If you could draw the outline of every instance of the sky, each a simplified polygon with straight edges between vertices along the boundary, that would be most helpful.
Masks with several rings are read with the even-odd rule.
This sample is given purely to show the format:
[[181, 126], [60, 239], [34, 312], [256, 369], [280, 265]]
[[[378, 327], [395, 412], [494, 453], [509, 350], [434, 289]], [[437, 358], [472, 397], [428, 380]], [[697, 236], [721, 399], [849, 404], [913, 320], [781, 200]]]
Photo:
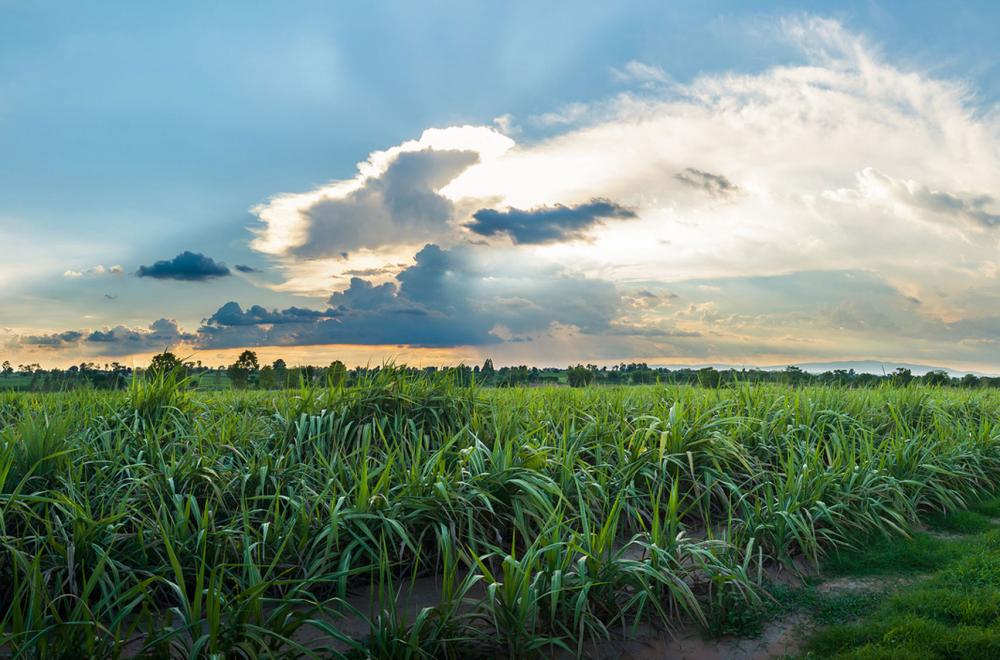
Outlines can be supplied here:
[[82, 362], [141, 364], [165, 348], [211, 365], [224, 363], [245, 348], [293, 363], [402, 361], [425, 365], [493, 360], [498, 364], [612, 363], [777, 365], [798, 362], [876, 359], [1000, 373], [1000, 90], [999, 5], [994, 2], [697, 2], [66, 3], [0, 1], [0, 361], [61, 366]]

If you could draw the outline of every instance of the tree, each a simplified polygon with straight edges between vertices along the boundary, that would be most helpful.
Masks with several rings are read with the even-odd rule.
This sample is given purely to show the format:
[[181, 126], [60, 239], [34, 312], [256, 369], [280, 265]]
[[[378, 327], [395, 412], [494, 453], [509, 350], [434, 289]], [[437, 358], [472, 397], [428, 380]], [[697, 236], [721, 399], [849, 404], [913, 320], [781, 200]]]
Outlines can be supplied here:
[[8, 376], [12, 374], [14, 370], [10, 362], [5, 360], [0, 367], [0, 371], [4, 376]]
[[961, 383], [962, 387], [977, 387], [980, 383], [980, 379], [975, 375], [970, 373], [962, 376]]
[[163, 351], [165, 352], [155, 355], [152, 359], [149, 369], [153, 374], [164, 374], [169, 373], [182, 365], [181, 361], [171, 352]]
[[570, 368], [567, 373], [567, 378], [568, 382], [571, 387], [583, 387], [589, 384], [593, 381], [595, 375], [594, 372], [581, 365], [577, 365], [577, 366]]
[[251, 372], [255, 372], [259, 370], [259, 363], [258, 358], [255, 352], [250, 350], [244, 350], [238, 358], [236, 363], [243, 368], [244, 368]]
[[711, 367], [705, 367], [697, 371], [697, 381], [702, 387], [711, 388], [719, 388], [722, 383], [722, 376], [720, 372]]
[[260, 370], [258, 378], [258, 386], [264, 389], [272, 389], [275, 385], [275, 373], [273, 367], [269, 365], [265, 365]]
[[923, 382], [928, 385], [936, 386], [947, 385], [950, 383], [950, 378], [947, 372], [940, 370], [930, 370], [922, 378]]
[[801, 369], [801, 368], [794, 365], [788, 365], [782, 372], [784, 382], [795, 385], [803, 382], [808, 379], [808, 374]]
[[227, 374], [235, 387], [243, 388], [249, 384], [251, 377], [259, 371], [259, 362], [255, 352], [248, 350], [244, 350], [239, 356], [234, 364], [230, 365], [227, 369]]
[[912, 372], [909, 368], [899, 367], [893, 371], [891, 375], [891, 381], [896, 385], [904, 386], [909, 385], [913, 378]]
[[336, 360], [327, 368], [327, 379], [330, 386], [339, 386], [345, 384], [347, 375], [347, 369], [345, 364], [341, 360]]

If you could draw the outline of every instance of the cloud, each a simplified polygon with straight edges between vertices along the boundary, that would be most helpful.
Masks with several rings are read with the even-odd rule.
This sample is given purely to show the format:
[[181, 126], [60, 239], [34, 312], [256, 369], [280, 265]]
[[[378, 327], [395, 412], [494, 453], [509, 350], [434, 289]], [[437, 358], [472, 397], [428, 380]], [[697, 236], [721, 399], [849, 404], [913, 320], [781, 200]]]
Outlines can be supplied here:
[[248, 274], [253, 273], [259, 273], [263, 270], [248, 265], [238, 264], [233, 267], [239, 272]]
[[424, 131], [421, 137], [384, 151], [373, 152], [366, 161], [359, 164], [357, 175], [351, 179], [336, 181], [309, 192], [278, 195], [265, 204], [251, 209], [261, 224], [251, 245], [256, 250], [271, 255], [305, 258], [336, 257], [344, 252], [401, 245], [418, 245], [445, 232], [455, 220], [456, 208], [453, 201], [439, 193], [440, 189], [473, 164], [496, 157], [513, 146], [513, 141], [493, 128], [464, 126]]
[[618, 68], [613, 67], [610, 69], [612, 76], [616, 81], [624, 83], [637, 83], [641, 85], [650, 86], [657, 84], [669, 83], [671, 79], [661, 67], [634, 60], [631, 60], [622, 67]]
[[297, 255], [307, 257], [323, 257], [364, 248], [376, 248], [425, 240], [440, 235], [455, 218], [455, 207], [452, 201], [440, 195], [437, 191], [478, 160], [478, 154], [472, 151], [440, 151], [428, 149], [424, 151], [400, 153], [381, 176], [368, 179], [362, 187], [341, 198], [322, 199], [304, 211], [309, 223], [307, 242], [295, 249]]
[[940, 222], [978, 229], [992, 229], [1000, 227], [1000, 201], [986, 193], [951, 192], [940, 190], [912, 180], [904, 180], [891, 177], [869, 166], [856, 174], [857, 187], [852, 189], [841, 189], [825, 192], [824, 197], [829, 200], [861, 206], [884, 208], [891, 211], [902, 212], [933, 222]]
[[587, 104], [578, 102], [574, 102], [565, 105], [557, 111], [548, 112], [537, 115], [530, 118], [532, 123], [542, 127], [565, 126], [572, 125], [577, 123], [591, 114], [592, 107]]
[[122, 274], [123, 270], [122, 266], [116, 264], [106, 269], [103, 265], [99, 264], [90, 268], [83, 270], [76, 270], [68, 269], [63, 273], [63, 277], [68, 278], [80, 278], [86, 276], [96, 276], [108, 274], [114, 275], [118, 275]]
[[323, 318], [331, 318], [337, 315], [334, 310], [320, 311], [296, 307], [290, 307], [284, 310], [268, 310], [256, 304], [244, 311], [237, 302], [228, 302], [203, 322], [210, 325], [227, 326], [277, 325], [292, 323], [310, 323]]
[[204, 281], [214, 278], [228, 276], [232, 273], [227, 266], [201, 254], [185, 251], [172, 259], [158, 261], [150, 266], [140, 266], [136, 274], [140, 277], [149, 277], [157, 279], [170, 279], [184, 281]]
[[376, 309], [390, 305], [396, 300], [396, 286], [391, 283], [384, 283], [380, 285], [375, 285], [370, 282], [359, 277], [352, 277], [349, 288], [345, 291], [333, 293], [328, 301], [331, 306], [357, 310]]
[[570, 207], [562, 205], [549, 206], [526, 210], [512, 208], [502, 211], [487, 208], [476, 211], [473, 216], [473, 221], [465, 226], [476, 233], [487, 237], [505, 233], [517, 244], [531, 244], [550, 243], [582, 238], [587, 230], [609, 219], [632, 219], [636, 217], [635, 212], [607, 200], [595, 199], [588, 203]]
[[731, 182], [728, 178], [722, 175], [711, 173], [689, 167], [674, 175], [675, 179], [691, 187], [700, 189], [714, 196], [721, 197], [737, 193], [740, 191], [739, 187]]
[[193, 342], [195, 335], [182, 331], [175, 320], [161, 318], [145, 329], [131, 328], [121, 325], [109, 329], [93, 331], [82, 340], [92, 348], [99, 345], [99, 355], [125, 355], [155, 351], [167, 350], [179, 344]]
[[356, 277], [345, 290], [333, 293], [329, 300], [330, 309], [305, 318], [289, 319], [287, 313], [267, 313], [259, 307], [244, 311], [232, 302], [208, 319], [199, 331], [204, 345], [212, 348], [240, 346], [250, 342], [262, 345], [355, 344], [400, 344], [429, 347], [488, 345], [548, 329], [554, 324], [572, 325], [589, 334], [609, 328], [621, 303], [616, 287], [607, 281], [570, 275], [556, 267], [522, 262], [506, 256], [489, 259], [490, 251], [460, 246], [448, 250], [429, 243], [416, 254], [415, 263], [398, 274], [394, 282], [378, 284]]
[[64, 350], [69, 349], [77, 349], [86, 355], [118, 356], [166, 350], [178, 344], [191, 342], [195, 339], [194, 335], [182, 331], [175, 320], [168, 319], [159, 319], [146, 328], [131, 328], [121, 325], [101, 330], [74, 330], [50, 334], [21, 336], [15, 341], [22, 346]]
[[20, 341], [23, 345], [51, 348], [64, 348], [68, 346], [75, 345], [84, 336], [82, 332], [76, 331], [62, 331], [64, 332], [38, 335], [30, 335], [21, 337]]

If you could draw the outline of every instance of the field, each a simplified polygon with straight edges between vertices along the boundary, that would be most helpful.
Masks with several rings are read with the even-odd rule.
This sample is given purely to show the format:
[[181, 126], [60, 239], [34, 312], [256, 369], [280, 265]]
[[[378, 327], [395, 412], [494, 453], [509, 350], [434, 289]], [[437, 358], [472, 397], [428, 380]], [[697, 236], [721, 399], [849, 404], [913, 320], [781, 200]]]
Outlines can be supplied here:
[[[783, 577], [855, 570], [889, 574], [931, 552], [916, 572], [953, 571], [928, 583], [925, 605], [947, 597], [949, 585], [974, 589], [1000, 616], [995, 583], [1000, 546], [985, 508], [1000, 475], [1000, 392], [923, 387], [859, 389], [742, 385], [716, 389], [685, 386], [459, 389], [444, 378], [410, 378], [387, 370], [354, 387], [278, 391], [191, 391], [170, 376], [132, 383], [126, 392], [0, 393], [0, 652], [27, 657], [243, 657], [307, 655], [361, 657], [503, 657], [600, 655], [640, 630], [668, 632], [696, 626], [707, 636], [745, 632], [774, 614], [776, 592], [793, 601]], [[856, 652], [882, 658], [884, 637], [908, 620], [930, 639], [938, 628], [921, 625], [918, 595], [907, 609], [896, 600], [851, 600], [850, 616], [875, 617], [847, 627], [822, 629], [808, 647], [820, 655]], [[913, 532], [927, 525], [961, 527], [963, 519], [979, 537], [966, 557], [944, 540]], [[793, 589], [805, 609], [828, 607]]]

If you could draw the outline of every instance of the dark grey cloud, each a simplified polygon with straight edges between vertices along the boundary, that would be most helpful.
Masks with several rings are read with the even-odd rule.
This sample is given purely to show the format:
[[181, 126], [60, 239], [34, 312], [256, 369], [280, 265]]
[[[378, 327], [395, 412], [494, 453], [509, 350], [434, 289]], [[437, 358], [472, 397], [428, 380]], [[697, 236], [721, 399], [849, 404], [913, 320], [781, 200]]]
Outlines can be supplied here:
[[608, 200], [595, 199], [588, 203], [575, 206], [554, 205], [525, 210], [514, 208], [502, 211], [486, 208], [478, 210], [466, 227], [478, 234], [486, 236], [507, 234], [515, 244], [536, 244], [558, 242], [582, 237], [587, 230], [610, 219], [629, 219], [637, 217], [635, 212]]
[[292, 306], [284, 310], [269, 310], [259, 305], [254, 305], [244, 311], [237, 302], [228, 302], [220, 308], [210, 317], [204, 320], [204, 323], [222, 326], [247, 326], [267, 324], [307, 323], [323, 318], [330, 318], [337, 315], [335, 310], [322, 311], [296, 307]]
[[185, 251], [172, 259], [158, 261], [150, 266], [141, 266], [136, 274], [140, 277], [149, 277], [159, 279], [169, 279], [185, 281], [204, 281], [219, 277], [228, 276], [232, 273], [227, 266], [201, 254]]
[[82, 341], [92, 347], [99, 346], [100, 355], [121, 355], [166, 350], [180, 343], [189, 343], [195, 340], [195, 335], [182, 331], [175, 320], [162, 318], [152, 323], [147, 329], [135, 329], [120, 325], [107, 330], [90, 332]]
[[341, 307], [348, 309], [363, 310], [378, 309], [392, 304], [396, 297], [396, 286], [391, 283], [376, 285], [359, 277], [352, 277], [348, 289], [332, 294], [329, 300], [330, 306]]
[[251, 345], [303, 345], [341, 343], [437, 347], [492, 344], [546, 331], [552, 324], [573, 325], [585, 333], [597, 333], [609, 328], [621, 305], [620, 294], [611, 282], [566, 274], [558, 269], [518, 263], [498, 265], [483, 262], [484, 251], [461, 246], [447, 249], [429, 243], [415, 257], [416, 263], [398, 274], [394, 282], [379, 284], [357, 277], [352, 279], [348, 288], [330, 296], [330, 309], [314, 317], [292, 322], [276, 322], [272, 313], [245, 311], [230, 302], [205, 322], [199, 332], [203, 346], [215, 348]]
[[691, 187], [699, 189], [717, 197], [723, 197], [738, 193], [740, 188], [723, 175], [715, 174], [694, 168], [687, 168], [675, 175], [675, 179]]
[[75, 348], [90, 349], [97, 354], [113, 356], [164, 350], [179, 343], [195, 341], [195, 335], [183, 332], [175, 321], [170, 319], [160, 319], [145, 329], [135, 329], [120, 325], [112, 328], [85, 332], [73, 330], [46, 335], [23, 336], [18, 341], [23, 345], [60, 349]]
[[236, 270], [242, 273], [258, 273], [262, 272], [261, 269], [255, 268], [248, 265], [238, 264], [234, 266], [235, 270]]
[[450, 226], [456, 212], [453, 202], [436, 192], [480, 159], [475, 151], [428, 150], [400, 153], [380, 176], [367, 179], [361, 187], [343, 197], [322, 199], [303, 212], [308, 221], [306, 240], [294, 253], [308, 258], [341, 256], [346, 259], [351, 251], [363, 248], [371, 249], [434, 239]]
[[76, 344], [83, 337], [83, 333], [78, 331], [63, 331], [65, 332], [37, 335], [32, 335], [21, 337], [20, 341], [23, 345], [51, 348], [64, 348]]

